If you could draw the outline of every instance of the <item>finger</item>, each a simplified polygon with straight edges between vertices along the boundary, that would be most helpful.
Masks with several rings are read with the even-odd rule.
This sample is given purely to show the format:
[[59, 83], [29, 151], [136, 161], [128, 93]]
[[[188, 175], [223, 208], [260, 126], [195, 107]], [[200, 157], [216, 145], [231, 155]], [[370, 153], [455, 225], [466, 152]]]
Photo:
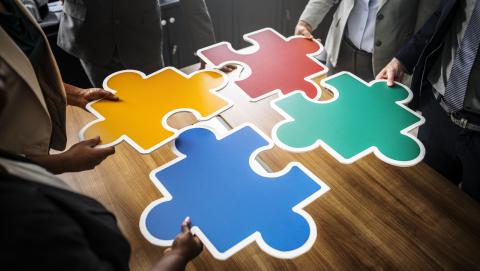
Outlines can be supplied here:
[[237, 66], [236, 65], [232, 65], [230, 64], [225, 66], [229, 69], [230, 72], [237, 69]]
[[90, 101], [98, 99], [103, 98], [105, 94], [103, 94], [102, 89], [98, 88], [92, 88], [85, 91], [87, 91], [87, 92], [85, 96], [85, 100], [86, 99]]
[[206, 62], [202, 59], [200, 59], [200, 70], [202, 70], [206, 68]]
[[303, 36], [308, 39], [313, 39], [313, 37], [311, 33], [307, 30], [303, 30], [302, 33]]
[[99, 144], [100, 140], [100, 138], [98, 135], [97, 137], [83, 141], [81, 143], [91, 147], [94, 147]]
[[191, 224], [190, 219], [190, 217], [186, 217], [184, 221], [182, 223], [181, 228], [181, 232], [184, 233], [189, 233], [190, 231]]
[[109, 156], [114, 154], [115, 152], [115, 148], [113, 147], [108, 147], [104, 148], [98, 148], [94, 150], [100, 155], [98, 156], [105, 157], [102, 160]]
[[171, 252], [172, 250], [172, 248], [170, 247], [166, 249], [165, 249], [163, 253], [165, 255]]
[[95, 89], [90, 89], [86, 97], [87, 100], [90, 101], [101, 99], [118, 100], [118, 97], [112, 93], [103, 89], [99, 88], [93, 88]]
[[115, 101], [119, 101], [119, 97], [112, 93], [104, 90], [105, 93], [107, 93], [104, 98], [108, 100]]
[[387, 71], [387, 85], [390, 87], [394, 86], [395, 74], [395, 72], [391, 69]]
[[232, 69], [228, 67], [225, 66], [220, 69], [222, 72], [228, 73], [232, 71]]
[[385, 79], [385, 69], [384, 69], [380, 71], [377, 75], [375, 79], [377, 79], [375, 80]]

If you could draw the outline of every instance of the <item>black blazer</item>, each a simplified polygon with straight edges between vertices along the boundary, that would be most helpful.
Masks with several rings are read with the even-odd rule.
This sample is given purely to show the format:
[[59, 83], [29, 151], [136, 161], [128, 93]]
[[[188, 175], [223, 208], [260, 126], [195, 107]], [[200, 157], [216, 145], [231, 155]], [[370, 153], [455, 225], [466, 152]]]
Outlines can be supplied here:
[[431, 69], [436, 59], [440, 56], [441, 50], [445, 40], [445, 36], [453, 22], [459, 4], [459, 0], [445, 0], [437, 11], [431, 16], [420, 30], [408, 41], [406, 45], [402, 47], [396, 56], [406, 68], [408, 73], [413, 74], [412, 79], [411, 88], [415, 95], [412, 103], [412, 107], [417, 107], [423, 84], [425, 77]]
[[[108, 211], [98, 202], [88, 197], [61, 189], [16, 177], [0, 170], [0, 241], [0, 270], [128, 270], [130, 247], [127, 241], [118, 228], [114, 215]], [[6, 157], [13, 160], [26, 160], [0, 152], [0, 157]]]

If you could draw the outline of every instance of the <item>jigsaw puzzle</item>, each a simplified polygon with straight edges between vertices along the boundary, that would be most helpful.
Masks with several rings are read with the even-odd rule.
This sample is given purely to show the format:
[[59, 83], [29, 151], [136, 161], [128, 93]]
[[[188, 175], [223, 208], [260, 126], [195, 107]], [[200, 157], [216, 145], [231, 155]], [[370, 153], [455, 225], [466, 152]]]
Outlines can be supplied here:
[[210, 252], [218, 259], [226, 259], [254, 241], [266, 252], [276, 257], [285, 258], [295, 257], [309, 250], [316, 239], [316, 227], [312, 218], [302, 209], [330, 188], [299, 163], [292, 163], [279, 173], [268, 173], [254, 160], [260, 152], [274, 146], [255, 126], [249, 124], [230, 130], [227, 135], [220, 137], [208, 128], [196, 127], [184, 129], [175, 142], [174, 150], [179, 157], [151, 173], [151, 178], [164, 197], [153, 202], [146, 208], [141, 217], [140, 226], [143, 235], [152, 243], [163, 246], [170, 246], [179, 230], [179, 226], [185, 217], [190, 216], [192, 223], [192, 232], [200, 238]]
[[103, 147], [117, 144], [124, 140], [126, 141], [141, 153], [149, 153], [175, 137], [175, 129], [168, 126], [167, 121], [168, 117], [177, 112], [184, 111], [191, 111], [198, 120], [206, 120], [215, 116], [230, 107], [232, 103], [215, 92], [226, 86], [227, 81], [226, 76], [221, 72], [206, 70], [196, 72], [190, 75], [186, 75], [182, 72], [174, 68], [165, 68], [155, 73], [147, 76], [140, 72], [132, 70], [121, 71], [113, 74], [106, 78], [104, 82], [104, 88], [119, 95], [120, 101], [101, 100], [90, 103], [87, 107], [98, 119], [85, 126], [80, 132], [80, 139], [91, 138], [100, 135]]
[[351, 163], [372, 152], [379, 158], [388, 163], [399, 166], [410, 166], [418, 163], [423, 159], [425, 152], [424, 146], [417, 138], [408, 132], [424, 123], [424, 118], [404, 105], [411, 100], [413, 95], [407, 87], [398, 83], [393, 87], [388, 87], [385, 80], [372, 81], [368, 84], [351, 73], [342, 72], [322, 80], [322, 85], [334, 92], [334, 98], [327, 101], [312, 101], [306, 98], [302, 93], [298, 92], [280, 98], [272, 102], [272, 106], [287, 119], [275, 125], [272, 133], [275, 143], [286, 150], [300, 152], [313, 150], [320, 145], [342, 163]]
[[311, 80], [327, 72], [327, 68], [313, 57], [321, 52], [322, 48], [321, 44], [315, 40], [310, 40], [303, 37], [295, 36], [287, 39], [273, 29], [267, 28], [244, 35], [244, 39], [254, 45], [255, 52], [242, 53], [233, 49], [230, 43], [224, 42], [199, 50], [198, 55], [207, 63], [219, 67], [225, 64], [236, 63], [249, 68], [251, 72], [249, 76], [245, 79], [235, 82], [253, 101], [257, 101], [278, 91], [283, 94], [287, 94], [294, 91], [303, 91], [310, 99], [316, 99], [320, 97], [321, 93], [321, 89]]

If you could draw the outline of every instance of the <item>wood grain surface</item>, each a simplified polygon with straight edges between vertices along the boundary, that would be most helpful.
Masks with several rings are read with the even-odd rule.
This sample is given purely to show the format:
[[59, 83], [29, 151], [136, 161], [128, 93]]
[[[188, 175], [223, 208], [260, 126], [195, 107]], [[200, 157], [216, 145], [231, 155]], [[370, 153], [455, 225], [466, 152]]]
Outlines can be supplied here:
[[[188, 266], [188, 270], [414, 270], [480, 270], [480, 205], [422, 162], [415, 167], [401, 168], [389, 165], [370, 155], [351, 165], [341, 164], [321, 148], [311, 152], [300, 154], [292, 154], [275, 147], [260, 154], [260, 158], [267, 167], [274, 171], [282, 170], [291, 161], [299, 161], [327, 184], [332, 189], [304, 209], [314, 218], [318, 232], [315, 244], [310, 251], [301, 256], [291, 260], [276, 259], [263, 252], [253, 243], [226, 261], [217, 261], [206, 250]], [[149, 172], [175, 158], [168, 144], [148, 155], [142, 155], [124, 142], [116, 147], [116, 154], [91, 171], [60, 175], [66, 182], [81, 192], [95, 198], [116, 214], [119, 224], [132, 246], [131, 270], [149, 270], [161, 256], [164, 248], [151, 245], [141, 235], [138, 224], [141, 213], [149, 203], [162, 197], [149, 178]], [[231, 128], [247, 122], [254, 123], [269, 136], [272, 128], [282, 117], [269, 107], [269, 103], [276, 95], [256, 103], [250, 103], [233, 83], [220, 92], [234, 101], [236, 105], [220, 116]], [[89, 112], [69, 107], [67, 114], [69, 145], [78, 142], [78, 130], [94, 118]], [[177, 129], [197, 122], [190, 113], [179, 113], [169, 118], [169, 124]]]

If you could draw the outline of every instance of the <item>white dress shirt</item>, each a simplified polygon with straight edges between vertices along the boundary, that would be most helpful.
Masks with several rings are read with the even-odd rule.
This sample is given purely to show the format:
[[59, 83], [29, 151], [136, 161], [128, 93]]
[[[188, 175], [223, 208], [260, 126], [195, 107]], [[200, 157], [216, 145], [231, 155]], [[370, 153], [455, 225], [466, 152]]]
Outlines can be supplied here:
[[346, 35], [350, 40], [357, 48], [367, 52], [372, 53], [374, 45], [374, 40], [376, 17], [380, 4], [380, 0], [355, 0], [354, 7], [348, 18]]

